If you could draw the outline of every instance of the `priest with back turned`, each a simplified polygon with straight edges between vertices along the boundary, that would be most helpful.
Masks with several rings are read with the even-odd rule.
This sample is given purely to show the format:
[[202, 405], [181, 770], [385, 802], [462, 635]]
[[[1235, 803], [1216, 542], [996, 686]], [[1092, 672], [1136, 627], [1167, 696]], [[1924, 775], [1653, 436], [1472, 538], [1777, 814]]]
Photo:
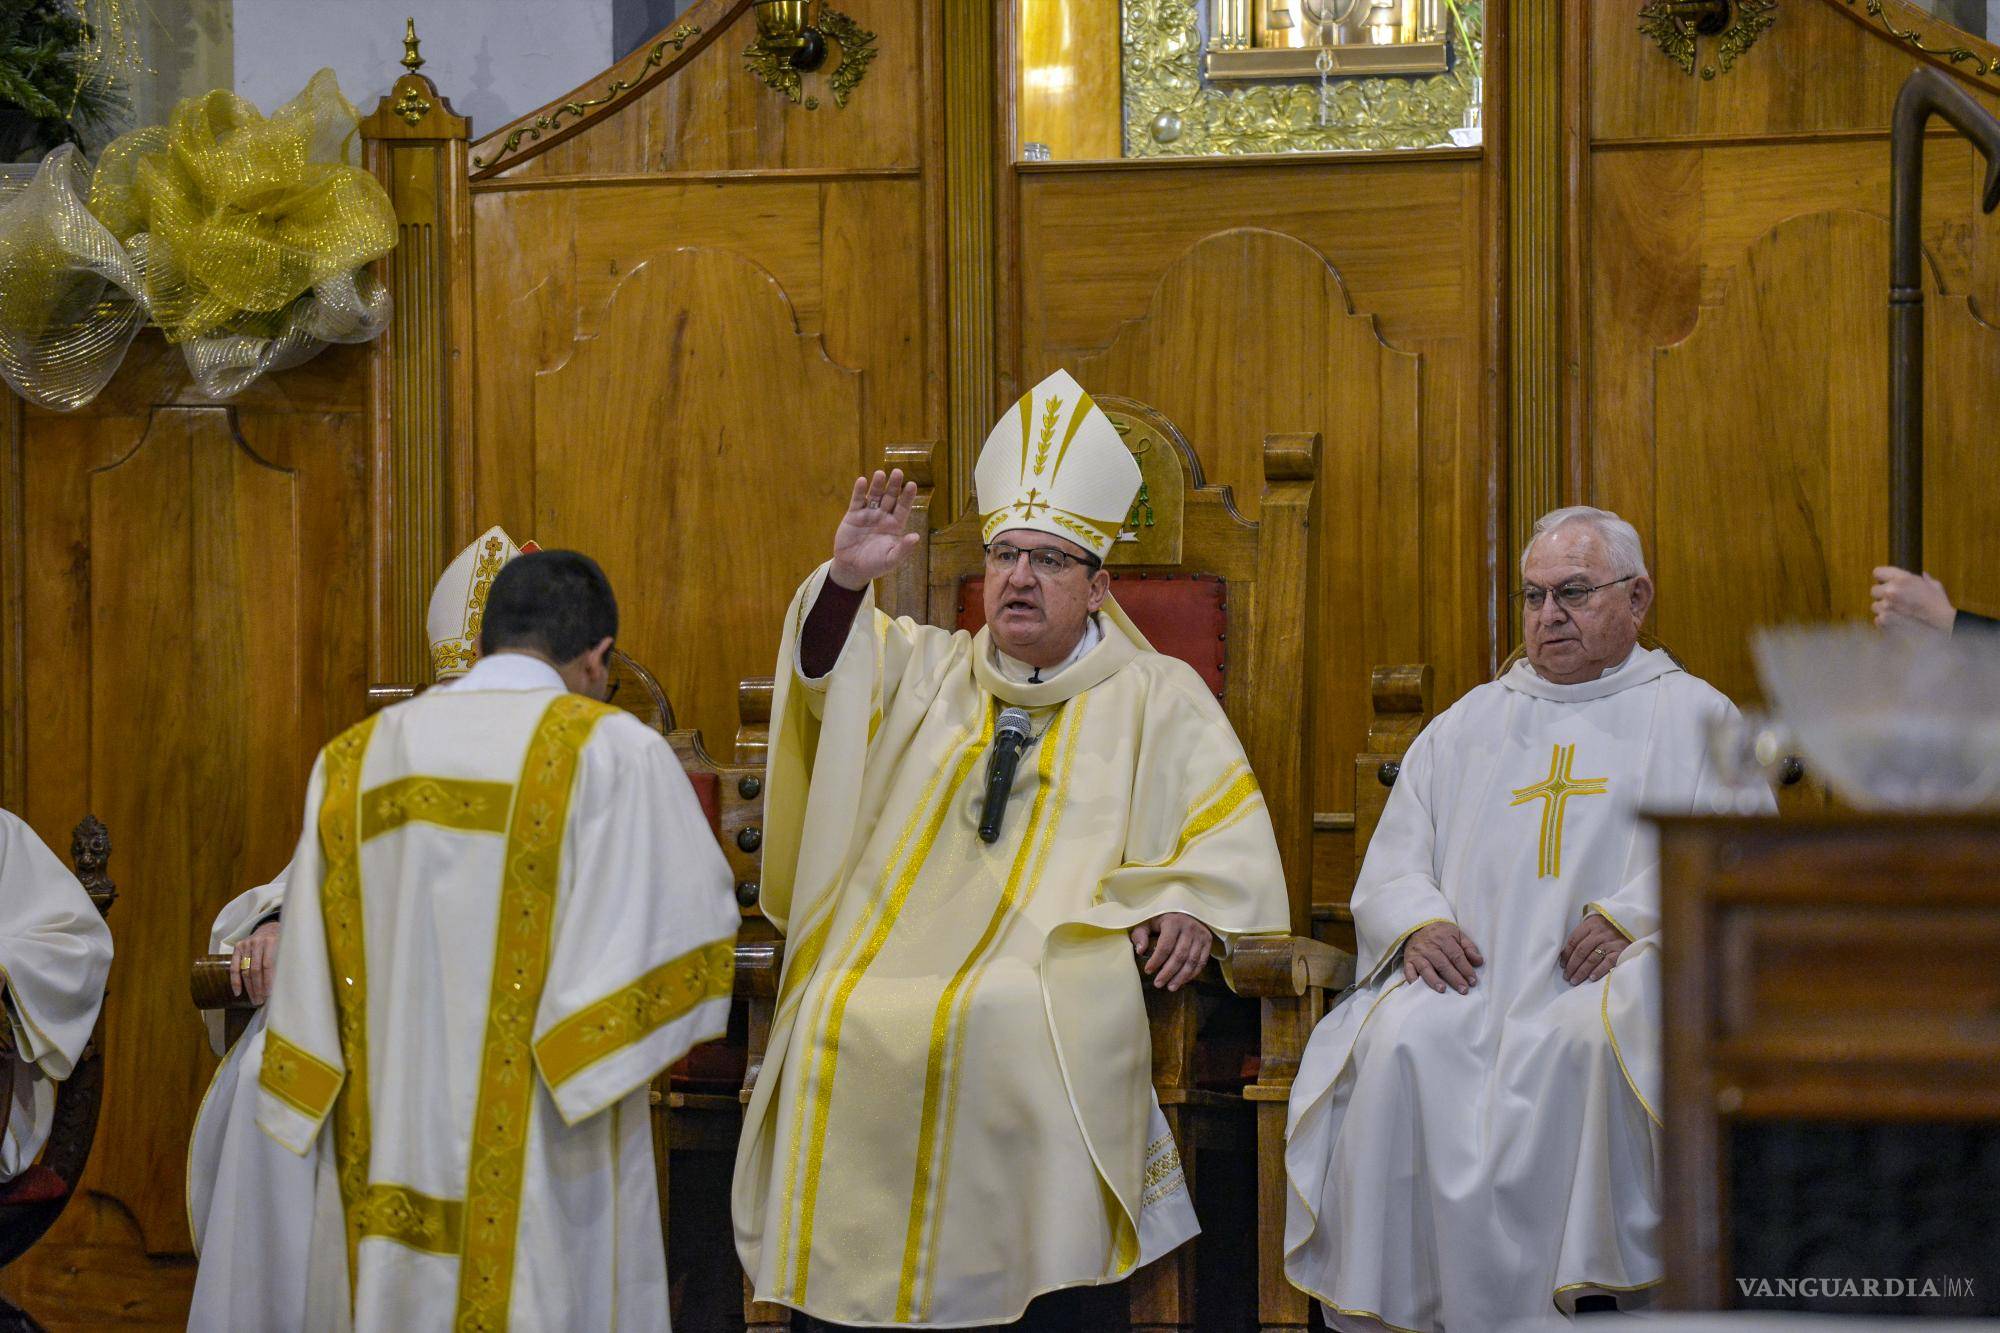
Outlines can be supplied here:
[[[233, 1046], [226, 1046], [223, 1012], [204, 1011], [211, 1047], [222, 1059], [199, 1108], [187, 1157], [186, 1206], [198, 1262], [188, 1320], [190, 1333], [220, 1333], [247, 1328], [291, 1329], [304, 1326], [318, 1157], [332, 1148], [324, 1134], [313, 1153], [299, 1157], [257, 1128], [258, 1079], [265, 1048], [265, 1002], [272, 989], [290, 866], [269, 883], [246, 890], [221, 908], [211, 930], [209, 950], [230, 953], [231, 990], [258, 1007]], [[487, 597], [498, 574], [516, 556], [540, 549], [531, 541], [517, 547], [503, 528], [493, 526], [458, 553], [432, 588], [425, 625], [436, 690], [450, 690], [477, 662]]]
[[480, 627], [478, 661], [457, 684], [385, 710], [327, 744], [309, 782], [304, 831], [289, 874], [259, 1082], [258, 1127], [298, 1155], [319, 1151], [303, 1325], [305, 1329], [667, 1330], [667, 1294], [648, 1083], [696, 1042], [721, 1034], [728, 1011], [737, 916], [728, 870], [684, 772], [660, 734], [604, 702], [618, 609], [601, 569], [576, 551], [520, 555], [494, 576]]
[[1110, 422], [1071, 377], [1059, 371], [1022, 398], [988, 437], [975, 473], [985, 543], [984, 629], [955, 633], [877, 611], [870, 585], [910, 557], [919, 539], [903, 530], [916, 489], [896, 473], [857, 479], [828, 562], [796, 594], [781, 642], [770, 744], [762, 907], [788, 940], [768, 1052], [746, 1114], [732, 1194], [738, 1249], [758, 1296], [839, 1325], [955, 1327], [1015, 1321], [1034, 1300], [1031, 1325], [1081, 1327], [1066, 1289], [1116, 1281], [1197, 1232], [1177, 1153], [1153, 1091], [1144, 986], [1179, 989], [1242, 933], [1285, 929], [1288, 909], [1270, 819], [1236, 736], [1194, 669], [1154, 652], [1112, 598], [1103, 562], [1140, 484], [1137, 464]]

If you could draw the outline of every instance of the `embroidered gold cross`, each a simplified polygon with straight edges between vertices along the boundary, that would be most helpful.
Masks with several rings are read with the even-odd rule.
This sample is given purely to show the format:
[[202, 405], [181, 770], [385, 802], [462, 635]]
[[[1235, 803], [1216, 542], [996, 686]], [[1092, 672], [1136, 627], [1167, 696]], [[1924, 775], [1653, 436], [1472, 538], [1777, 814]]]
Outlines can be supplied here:
[[1538, 878], [1559, 878], [1560, 862], [1565, 803], [1569, 798], [1606, 794], [1609, 786], [1609, 778], [1571, 779], [1575, 745], [1554, 745], [1549, 775], [1542, 782], [1514, 790], [1510, 808], [1536, 800], [1544, 801], [1540, 834]]
[[1031, 488], [1028, 492], [1025, 499], [1014, 502], [1014, 507], [1024, 512], [1029, 518], [1033, 518], [1038, 510], [1046, 510], [1051, 506], [1049, 501], [1038, 499], [1039, 491]]

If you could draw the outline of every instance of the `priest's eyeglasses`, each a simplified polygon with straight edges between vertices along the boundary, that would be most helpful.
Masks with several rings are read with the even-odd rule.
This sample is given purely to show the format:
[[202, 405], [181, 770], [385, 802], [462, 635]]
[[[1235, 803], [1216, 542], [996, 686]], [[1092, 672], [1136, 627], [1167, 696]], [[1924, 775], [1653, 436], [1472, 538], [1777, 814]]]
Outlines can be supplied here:
[[1073, 563], [1083, 565], [1092, 572], [1101, 567], [1101, 562], [1091, 557], [1079, 557], [1050, 547], [1020, 548], [1004, 543], [993, 543], [985, 547], [985, 563], [988, 571], [997, 575], [1009, 573], [1016, 567], [1021, 556], [1025, 555], [1034, 574], [1042, 578], [1057, 578]]
[[1529, 611], [1539, 611], [1552, 592], [1560, 606], [1567, 610], [1576, 610], [1584, 606], [1595, 593], [1603, 589], [1631, 581], [1640, 575], [1635, 574], [1595, 585], [1590, 585], [1574, 581], [1566, 583], [1552, 590], [1532, 584], [1525, 585], [1515, 596], [1521, 600]]

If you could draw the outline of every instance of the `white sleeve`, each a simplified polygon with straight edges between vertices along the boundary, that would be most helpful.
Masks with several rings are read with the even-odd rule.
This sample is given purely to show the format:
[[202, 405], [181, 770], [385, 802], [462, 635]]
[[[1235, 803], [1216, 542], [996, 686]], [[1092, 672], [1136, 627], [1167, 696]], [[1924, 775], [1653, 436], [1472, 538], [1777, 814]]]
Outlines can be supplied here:
[[281, 932], [272, 993], [265, 1007], [267, 1018], [264, 1058], [259, 1074], [258, 1125], [279, 1142], [301, 1156], [310, 1149], [347, 1076], [340, 1044], [328, 942], [322, 905], [328, 867], [320, 835], [320, 813], [328, 785], [324, 752], [309, 781], [302, 836], [288, 873], [286, 928]]
[[4, 986], [6, 1020], [12, 1025], [17, 1052], [52, 1079], [66, 1079], [85, 1047], [96, 1022], [113, 953], [111, 930], [74, 876], [24, 821], [0, 810], [0, 986]]
[[621, 714], [604, 720], [585, 748], [572, 797], [563, 855], [564, 891], [535, 1029], [535, 1061], [561, 1115], [571, 1124], [598, 1113], [649, 1081], [699, 1042], [719, 1036], [726, 1027], [733, 979], [735, 937], [741, 920], [728, 867], [684, 771], [663, 739]]

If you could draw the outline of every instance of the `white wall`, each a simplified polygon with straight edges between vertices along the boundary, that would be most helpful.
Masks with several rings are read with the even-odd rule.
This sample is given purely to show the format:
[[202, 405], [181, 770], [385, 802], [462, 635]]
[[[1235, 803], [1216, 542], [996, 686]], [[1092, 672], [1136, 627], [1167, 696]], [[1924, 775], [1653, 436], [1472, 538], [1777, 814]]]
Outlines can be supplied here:
[[460, 114], [471, 117], [476, 138], [564, 94], [606, 69], [613, 61], [613, 0], [314, 0], [235, 0], [233, 18], [234, 90], [268, 112], [297, 94], [318, 68], [333, 66], [345, 95], [366, 115], [399, 75], [405, 17], [414, 16], [426, 63], [423, 69]]

